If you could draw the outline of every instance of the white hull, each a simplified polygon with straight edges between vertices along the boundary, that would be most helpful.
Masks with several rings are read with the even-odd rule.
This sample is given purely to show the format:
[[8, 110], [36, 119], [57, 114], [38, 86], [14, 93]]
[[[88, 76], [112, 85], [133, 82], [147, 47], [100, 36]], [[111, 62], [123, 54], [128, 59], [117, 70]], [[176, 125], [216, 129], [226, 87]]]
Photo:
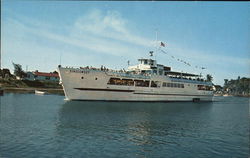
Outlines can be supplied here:
[[68, 96], [66, 100], [87, 100], [106, 101], [194, 101], [195, 98], [199, 98], [199, 101], [212, 101], [213, 97], [214, 96], [203, 96], [191, 95], [187, 95], [175, 94], [177, 95], [167, 94], [158, 95], [152, 94], [136, 94], [132, 92], [106, 92], [94, 91], [96, 92], [90, 91], [82, 91], [84, 92], [75, 91], [75, 93], [70, 96]]
[[[101, 71], [99, 70], [89, 70], [83, 69], [65, 68], [59, 67], [59, 73], [63, 87], [66, 99], [69, 100], [89, 100], [112, 101], [213, 101], [213, 92], [209, 91], [197, 90], [197, 85], [202, 83], [188, 81], [186, 82], [174, 81], [170, 78], [166, 76], [157, 76], [159, 75], [142, 77], [138, 76], [123, 76], [127, 74], [122, 73]], [[184, 88], [162, 87], [138, 87], [134, 85], [133, 86], [117, 85], [111, 85], [107, 83], [111, 77], [123, 78], [137, 80], [137, 79], [153, 81], [157, 80], [162, 83], [164, 82], [173, 83], [180, 83], [184, 84]]]

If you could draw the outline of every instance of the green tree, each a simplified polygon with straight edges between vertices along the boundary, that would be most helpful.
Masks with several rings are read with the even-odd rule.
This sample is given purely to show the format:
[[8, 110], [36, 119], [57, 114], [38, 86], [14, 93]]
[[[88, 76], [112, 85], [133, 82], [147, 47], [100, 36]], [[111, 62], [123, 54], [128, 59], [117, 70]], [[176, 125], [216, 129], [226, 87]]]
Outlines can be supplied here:
[[26, 76], [26, 73], [22, 70], [22, 66], [19, 64], [12, 63], [14, 67], [14, 75], [15, 75], [22, 78]]

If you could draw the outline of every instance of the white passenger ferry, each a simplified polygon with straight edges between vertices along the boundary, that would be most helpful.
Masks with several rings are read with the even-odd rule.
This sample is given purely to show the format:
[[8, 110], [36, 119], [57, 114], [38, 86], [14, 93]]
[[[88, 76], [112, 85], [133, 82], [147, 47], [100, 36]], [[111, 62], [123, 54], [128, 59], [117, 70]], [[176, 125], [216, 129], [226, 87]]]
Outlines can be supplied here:
[[171, 67], [165, 66], [157, 63], [157, 61], [150, 58], [146, 59], [142, 58], [138, 60], [140, 64], [133, 66], [129, 66], [127, 70], [123, 70], [117, 71], [108, 69], [104, 67], [98, 68], [87, 67], [73, 68], [58, 66], [60, 81], [63, 87], [66, 99], [69, 100], [88, 100], [111, 101], [212, 101], [213, 97], [213, 93], [212, 82], [202, 79], [200, 75], [171, 71]]

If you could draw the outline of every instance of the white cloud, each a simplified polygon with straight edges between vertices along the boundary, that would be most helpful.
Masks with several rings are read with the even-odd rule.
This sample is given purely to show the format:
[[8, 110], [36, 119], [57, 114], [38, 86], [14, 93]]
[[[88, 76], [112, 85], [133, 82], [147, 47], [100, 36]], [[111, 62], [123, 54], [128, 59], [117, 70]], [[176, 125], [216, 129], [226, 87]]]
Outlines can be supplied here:
[[[23, 33], [24, 31], [28, 37], [31, 34], [37, 36], [49, 39], [53, 41], [57, 41], [74, 46], [81, 48], [86, 51], [93, 51], [97, 53], [102, 53], [109, 54], [117, 56], [123, 55], [134, 56], [134, 54], [143, 54], [143, 51], [138, 51], [138, 49], [145, 50], [140, 46], [146, 46], [148, 47], [151, 41], [145, 38], [139, 37], [140, 36], [131, 35], [130, 31], [126, 27], [127, 21], [121, 17], [118, 11], [109, 11], [105, 14], [102, 14], [100, 10], [94, 10], [87, 14], [81, 18], [77, 19], [74, 25], [70, 27], [66, 27], [64, 35], [57, 33], [53, 30], [57, 27], [54, 27], [49, 24], [42, 24], [41, 22], [20, 16], [19, 19], [12, 19], [10, 18], [6, 20], [9, 26], [17, 26], [13, 28], [19, 30]], [[40, 23], [43, 27], [39, 27]]]
[[83, 34], [87, 34], [91, 33], [92, 35], [93, 36], [115, 40], [117, 40], [129, 43], [134, 45], [145, 46], [143, 47], [148, 47], [152, 46], [152, 40], [148, 39], [147, 38], [138, 36], [134, 34], [129, 30], [128, 30], [127, 26], [129, 22], [123, 18], [122, 17], [119, 12], [115, 11], [109, 11], [106, 13], [104, 13], [99, 10], [93, 10], [86, 15], [78, 19], [75, 23], [75, 27], [77, 34], [79, 33]]
[[[5, 52], [10, 52], [14, 54], [23, 49], [27, 50], [31, 40], [37, 38], [39, 43], [40, 38], [48, 40], [52, 43], [59, 43], [70, 46], [68, 48], [78, 48], [79, 56], [81, 51], [83, 56], [92, 56], [88, 59], [100, 58], [99, 56], [104, 54], [110, 57], [112, 56], [116, 59], [121, 56], [125, 56], [128, 59], [134, 59], [147, 56], [147, 51], [153, 48], [153, 40], [136, 34], [136, 30], [131, 30], [130, 27], [131, 22], [121, 16], [123, 15], [116, 11], [110, 11], [104, 12], [100, 10], [92, 10], [81, 17], [77, 18], [73, 24], [59, 28], [64, 30], [61, 32], [54, 31], [59, 27], [44, 22], [19, 15], [14, 16], [11, 18], [6, 18], [3, 22], [3, 32], [2, 39], [11, 38], [11, 40], [22, 40], [22, 44], [16, 49], [10, 46], [11, 44], [9, 43], [8, 49], [1, 49]], [[183, 48], [178, 45], [168, 41], [167, 52], [194, 65], [209, 67], [211, 71], [218, 73], [219, 69], [225, 73], [229, 73], [228, 67], [232, 67], [232, 65], [244, 67], [249, 66], [250, 60], [242, 58], [220, 55], [220, 53], [216, 54], [201, 50], [190, 50]], [[44, 45], [39, 44], [31, 48], [33, 52], [40, 53], [48, 51], [52, 53], [58, 54], [58, 52], [64, 51], [62, 47], [55, 46], [44, 50]], [[167, 56], [158, 54], [157, 57], [162, 64], [169, 64], [170, 60], [180, 70], [193, 70], [190, 68], [186, 68], [179, 63], [172, 60]], [[68, 59], [73, 60], [78, 60], [77, 55], [72, 55], [71, 59], [67, 56]], [[112, 61], [112, 59], [106, 59], [115, 63], [119, 63], [119, 61]], [[2, 44], [4, 48], [7, 44]], [[70, 49], [68, 54], [72, 53]]]

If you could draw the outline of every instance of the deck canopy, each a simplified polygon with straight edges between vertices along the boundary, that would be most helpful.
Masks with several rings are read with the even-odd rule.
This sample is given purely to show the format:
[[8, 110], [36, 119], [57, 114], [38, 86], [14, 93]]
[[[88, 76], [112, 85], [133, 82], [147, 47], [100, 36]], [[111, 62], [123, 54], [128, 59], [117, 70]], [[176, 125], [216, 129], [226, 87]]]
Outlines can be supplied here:
[[199, 75], [187, 73], [178, 72], [170, 71], [165, 73], [167, 73], [167, 75], [173, 75], [180, 76], [193, 77], [199, 77]]

